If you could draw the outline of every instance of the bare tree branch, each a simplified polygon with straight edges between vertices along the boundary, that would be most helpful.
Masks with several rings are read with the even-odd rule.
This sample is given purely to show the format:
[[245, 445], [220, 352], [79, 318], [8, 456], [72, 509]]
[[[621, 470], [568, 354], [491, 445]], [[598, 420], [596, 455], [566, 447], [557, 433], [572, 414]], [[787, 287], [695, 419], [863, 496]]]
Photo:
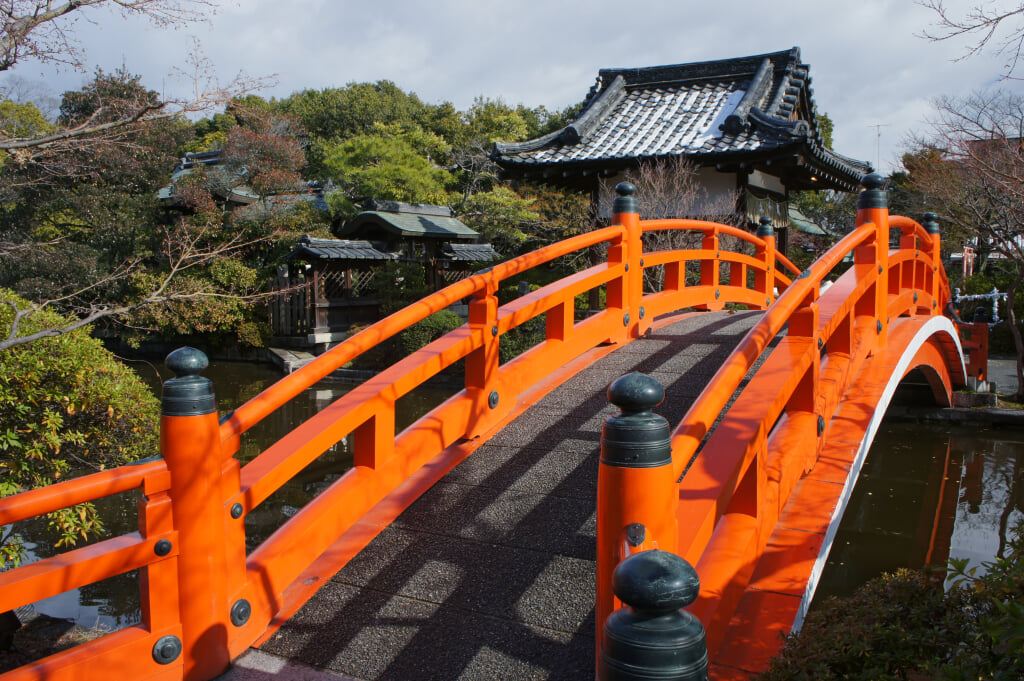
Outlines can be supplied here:
[[941, 217], [977, 239], [978, 250], [998, 254], [1004, 263], [1013, 269], [1014, 279], [1008, 290], [1007, 319], [1017, 352], [1017, 368], [1021, 386], [1016, 399], [1024, 399], [1024, 341], [1013, 309], [1015, 296], [1024, 279], [1024, 139], [1024, 97], [1002, 93], [946, 98], [936, 102], [937, 116], [931, 123], [933, 134], [931, 139], [918, 141], [919, 146], [941, 150], [941, 156], [911, 169], [911, 182], [935, 204]]
[[1024, 47], [1024, 3], [1019, 3], [1009, 9], [990, 4], [977, 4], [971, 7], [961, 16], [952, 14], [943, 0], [918, 0], [917, 4], [932, 10], [937, 17], [933, 30], [924, 30], [920, 36], [932, 41], [943, 41], [967, 36], [973, 41], [968, 44], [965, 54], [959, 59], [975, 56], [990, 48], [998, 55], [1003, 55], [1007, 58], [1003, 78], [1016, 78], [1014, 74], [1021, 60]]
[[[158, 25], [178, 25], [202, 20], [213, 10], [211, 0], [72, 0], [56, 3], [52, 0], [0, 0], [0, 71], [5, 71], [25, 60], [55, 61], [81, 68], [80, 52], [66, 27], [68, 15], [92, 7], [120, 8], [125, 14], [144, 16]], [[175, 69], [176, 78], [187, 81], [192, 92], [189, 98], [163, 101], [157, 105], [146, 103], [109, 120], [109, 112], [98, 110], [87, 120], [46, 135], [26, 137], [4, 137], [0, 132], [0, 149], [21, 165], [45, 163], [52, 153], [66, 151], [68, 142], [85, 137], [112, 133], [150, 121], [189, 113], [206, 112], [223, 105], [230, 100], [275, 84], [274, 77], [252, 78], [242, 71], [226, 84], [219, 83], [211, 62], [203, 55], [201, 45], [193, 38], [193, 48], [186, 56], [187, 69]]]
[[[64, 335], [106, 318], [121, 317], [145, 307], [160, 304], [218, 298], [253, 302], [289, 292], [293, 289], [268, 292], [223, 292], [205, 288], [198, 290], [177, 290], [173, 288], [183, 273], [268, 241], [273, 235], [246, 238], [240, 233], [230, 239], [210, 246], [203, 245], [212, 231], [218, 228], [211, 224], [201, 230], [191, 230], [180, 224], [166, 232], [165, 245], [168, 256], [168, 262], [157, 283], [140, 298], [128, 303], [106, 305], [98, 304], [76, 305], [75, 301], [82, 298], [86, 293], [129, 278], [138, 272], [142, 262], [137, 259], [126, 261], [108, 274], [69, 294], [34, 303], [21, 309], [9, 301], [2, 301], [12, 310], [13, 316], [5, 337], [0, 338], [0, 351], [46, 338]], [[77, 318], [67, 324], [45, 328], [30, 334], [19, 335], [22, 323], [30, 316], [50, 307], [69, 308], [77, 312]]]
[[77, 68], [82, 66], [80, 49], [69, 33], [66, 18], [71, 14], [90, 7], [104, 6], [121, 9], [124, 14], [144, 16], [160, 26], [202, 21], [212, 9], [212, 3], [207, 0], [68, 0], [64, 2], [49, 0], [0, 0], [0, 19], [2, 26], [0, 37], [0, 71], [5, 71], [22, 61], [31, 59], [62, 63]]

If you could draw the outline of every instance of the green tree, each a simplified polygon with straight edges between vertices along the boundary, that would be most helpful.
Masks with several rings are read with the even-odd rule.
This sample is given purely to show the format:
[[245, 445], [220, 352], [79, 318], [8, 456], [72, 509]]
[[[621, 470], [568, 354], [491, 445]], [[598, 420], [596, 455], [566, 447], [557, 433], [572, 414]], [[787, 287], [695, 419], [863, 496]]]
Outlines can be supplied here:
[[275, 104], [277, 110], [296, 117], [309, 132], [309, 144], [307, 150], [307, 177], [321, 179], [327, 178], [331, 171], [325, 167], [324, 160], [342, 142], [353, 137], [373, 134], [378, 125], [420, 128], [436, 135], [447, 137], [459, 128], [455, 111], [451, 104], [426, 105], [413, 93], [406, 93], [391, 81], [382, 80], [375, 83], [350, 83], [343, 88], [311, 89], [295, 93]]
[[36, 106], [32, 103], [17, 103], [3, 97], [0, 101], [0, 135], [7, 137], [27, 137], [45, 134], [53, 130], [55, 126], [49, 123]]
[[[114, 467], [157, 452], [158, 405], [154, 396], [132, 371], [120, 363], [83, 329], [0, 352], [0, 498], [88, 472]], [[70, 545], [103, 529], [90, 503], [50, 515], [51, 526], [59, 533], [59, 545]], [[14, 312], [28, 304], [9, 290], [0, 289], [0, 334], [7, 335], [16, 320]], [[0, 540], [0, 569], [18, 562], [21, 555], [15, 528], [6, 528]], [[27, 333], [68, 324], [72, 321], [45, 310], [25, 321]]]
[[1007, 290], [1007, 324], [1012, 335], [1017, 356], [1018, 390], [1013, 401], [1024, 401], [1024, 340], [1016, 310], [1016, 298], [1024, 281], [1024, 184], [1019, 180], [1024, 174], [1024, 158], [1021, 154], [1020, 130], [1024, 129], [1024, 97], [1006, 92], [994, 92], [959, 98], [945, 98], [938, 101], [930, 137], [917, 141], [922, 153], [917, 156], [909, 178], [913, 188], [925, 196], [948, 230], [958, 237], [975, 237], [980, 248], [999, 254], [1001, 265], [1011, 274]]
[[[266, 269], [281, 252], [276, 244], [282, 233], [296, 228], [287, 203], [272, 206], [267, 197], [278, 191], [291, 191], [306, 218], [314, 217], [303, 203], [301, 175], [303, 130], [295, 122], [264, 107], [250, 110], [240, 100], [232, 106], [231, 122], [221, 118], [223, 163], [208, 172], [198, 169], [178, 184], [179, 213], [176, 218], [158, 205], [156, 197], [179, 158], [179, 149], [196, 133], [184, 119], [155, 120], [130, 132], [121, 128], [118, 140], [100, 139], [89, 152], [74, 150], [61, 154], [61, 162], [74, 171], [61, 174], [41, 170], [38, 165], [0, 168], [0, 187], [7, 189], [9, 200], [0, 206], [0, 286], [10, 286], [32, 303], [18, 310], [19, 319], [49, 306], [75, 315], [71, 328], [114, 316], [128, 316], [134, 326], [120, 335], [136, 340], [147, 332], [232, 334], [248, 343], [259, 344], [267, 329], [260, 325], [257, 302], [265, 289]], [[136, 77], [122, 71], [109, 76], [99, 71], [95, 81], [65, 96], [61, 108], [67, 124], [117, 109], [121, 98], [137, 103], [155, 98]], [[239, 186], [259, 197], [257, 204], [242, 210], [227, 210], [222, 189]], [[0, 349], [36, 339], [37, 335], [19, 335], [0, 339]], [[197, 130], [208, 135], [209, 124]]]
[[[323, 164], [328, 173], [344, 187], [349, 198], [356, 200], [368, 198], [435, 204], [447, 204], [447, 191], [453, 180], [451, 173], [433, 162], [422, 144], [423, 136], [420, 131], [413, 130], [396, 134], [386, 128], [377, 128], [371, 133], [350, 138], [329, 149]], [[444, 142], [438, 138], [438, 150]]]

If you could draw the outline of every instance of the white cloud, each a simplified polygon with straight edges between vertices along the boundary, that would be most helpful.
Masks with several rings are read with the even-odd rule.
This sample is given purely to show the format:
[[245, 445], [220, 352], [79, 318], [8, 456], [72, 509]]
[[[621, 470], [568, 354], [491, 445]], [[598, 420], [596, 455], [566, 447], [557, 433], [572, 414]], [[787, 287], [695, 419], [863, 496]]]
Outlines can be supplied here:
[[[557, 3], [486, 0], [439, 0], [433, 3], [387, 0], [374, 3], [321, 0], [242, 0], [223, 4], [208, 23], [172, 31], [121, 18], [117, 13], [92, 13], [93, 22], [79, 20], [75, 26], [90, 63], [110, 71], [124, 65], [152, 88], [172, 94], [181, 86], [167, 76], [189, 50], [191, 33], [197, 35], [223, 82], [242, 70], [252, 75], [278, 74], [279, 85], [264, 95], [282, 97], [300, 89], [339, 86], [350, 82], [389, 79], [429, 102], [450, 101], [463, 109], [478, 95], [558, 109], [581, 100], [600, 68], [657, 65], [749, 55], [800, 46], [804, 60], [810, 64], [816, 101], [835, 121], [838, 152], [874, 162], [879, 141], [883, 171], [898, 159], [909, 131], [920, 128], [931, 98], [941, 95], [960, 95], [995, 84], [1001, 62], [990, 55], [956, 62], [964, 43], [932, 43], [916, 36], [931, 20], [931, 13], [911, 2], [882, 0], [840, 4], [817, 1], [701, 3], [637, 0], [631, 3], [571, 0]], [[90, 76], [26, 63], [10, 72], [28, 80], [40, 75], [55, 92], [80, 87]], [[995, 85], [1020, 89], [1020, 83], [1004, 82]]]

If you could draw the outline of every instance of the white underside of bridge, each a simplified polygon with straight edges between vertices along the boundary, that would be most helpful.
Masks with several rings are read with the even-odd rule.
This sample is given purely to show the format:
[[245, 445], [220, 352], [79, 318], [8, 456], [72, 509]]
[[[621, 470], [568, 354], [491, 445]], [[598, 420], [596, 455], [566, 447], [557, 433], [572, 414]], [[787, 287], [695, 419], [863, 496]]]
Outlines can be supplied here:
[[959, 358], [962, 375], [966, 378], [966, 368], [963, 358], [963, 352], [958, 333], [952, 321], [945, 317], [931, 317], [920, 327], [907, 347], [893, 371], [879, 399], [858, 450], [841, 495], [833, 514], [822, 545], [813, 568], [792, 629], [793, 634], [798, 632], [808, 611], [840, 524], [868, 453], [897, 387], [904, 377], [917, 353], [931, 337], [944, 334], [954, 341]]

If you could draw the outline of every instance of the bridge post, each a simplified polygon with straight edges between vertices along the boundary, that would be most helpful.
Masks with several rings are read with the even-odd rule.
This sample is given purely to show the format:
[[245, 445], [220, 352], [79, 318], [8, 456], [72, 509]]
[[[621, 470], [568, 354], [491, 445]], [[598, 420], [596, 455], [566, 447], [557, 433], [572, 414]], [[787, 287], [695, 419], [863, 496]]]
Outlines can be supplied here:
[[875, 172], [864, 176], [861, 182], [863, 188], [858, 197], [856, 219], [856, 228], [872, 222], [875, 227], [875, 236], [874, 241], [855, 250], [855, 265], [861, 266], [870, 265], [875, 279], [874, 287], [874, 296], [864, 296], [855, 312], [858, 316], [870, 315], [876, 319], [877, 346], [882, 347], [886, 341], [889, 322], [887, 315], [889, 282], [888, 262], [889, 246], [889, 215], [883, 177]]
[[944, 307], [944, 301], [939, 301], [939, 294], [941, 290], [941, 276], [938, 269], [943, 267], [941, 259], [941, 231], [937, 215], [933, 212], [926, 212], [923, 217], [923, 226], [925, 230], [931, 237], [930, 251], [931, 259], [931, 270], [928, 274], [927, 280], [930, 284], [926, 287], [932, 296], [933, 304], [932, 314], [941, 314]]
[[611, 337], [611, 341], [619, 341], [637, 337], [650, 325], [650, 319], [644, 320], [644, 312], [640, 304], [643, 294], [642, 231], [639, 223], [638, 202], [634, 196], [636, 187], [626, 181], [616, 185], [617, 196], [614, 201], [612, 223], [624, 226], [624, 235], [621, 242], [611, 244], [608, 253], [608, 266], [622, 263], [625, 271], [622, 278], [607, 282], [606, 308], [622, 311], [622, 330]]
[[598, 480], [597, 521], [597, 590], [596, 621], [599, 627], [613, 610], [612, 573], [616, 565], [632, 553], [655, 547], [674, 553], [677, 545], [676, 482], [673, 474], [669, 424], [665, 418], [652, 412], [652, 408], [665, 400], [664, 388], [657, 380], [640, 373], [632, 373], [615, 380], [608, 389], [608, 398], [622, 411], [607, 418], [603, 428]]
[[765, 309], [770, 306], [774, 298], [775, 279], [776, 237], [770, 217], [762, 216], [759, 220], [756, 236], [764, 240], [764, 246], [758, 245], [756, 249], [755, 257], [765, 263], [765, 270], [755, 272], [755, 289], [759, 292], [764, 294], [765, 301], [764, 305]]
[[489, 283], [475, 294], [469, 304], [468, 324], [473, 333], [481, 334], [483, 346], [471, 352], [466, 358], [465, 387], [474, 400], [473, 414], [465, 437], [475, 437], [481, 434], [509, 410], [512, 401], [508, 395], [503, 395], [499, 384], [500, 342], [497, 321], [497, 283]]
[[708, 310], [720, 310], [724, 308], [724, 303], [718, 302], [720, 281], [719, 259], [718, 258], [720, 245], [718, 231], [712, 228], [703, 231], [701, 250], [712, 252], [714, 255], [709, 258], [700, 261], [700, 286], [712, 289], [715, 301], [695, 306], [697, 309]]
[[182, 632], [183, 678], [187, 681], [209, 679], [223, 672], [229, 665], [228, 640], [227, 568], [225, 556], [224, 503], [221, 486], [222, 461], [218, 418], [212, 382], [199, 374], [209, 365], [206, 355], [195, 348], [183, 347], [169, 354], [165, 364], [177, 376], [164, 382], [160, 431], [161, 451], [171, 475], [170, 495], [174, 526], [178, 533], [178, 583]]
[[700, 587], [698, 575], [689, 563], [677, 555], [659, 550], [649, 550], [630, 556], [616, 567], [613, 577], [614, 594], [627, 606], [615, 611], [605, 620], [599, 641], [598, 681], [640, 681], [662, 679], [677, 681], [707, 681], [709, 664], [705, 630], [698, 618], [682, 609], [696, 601]]

